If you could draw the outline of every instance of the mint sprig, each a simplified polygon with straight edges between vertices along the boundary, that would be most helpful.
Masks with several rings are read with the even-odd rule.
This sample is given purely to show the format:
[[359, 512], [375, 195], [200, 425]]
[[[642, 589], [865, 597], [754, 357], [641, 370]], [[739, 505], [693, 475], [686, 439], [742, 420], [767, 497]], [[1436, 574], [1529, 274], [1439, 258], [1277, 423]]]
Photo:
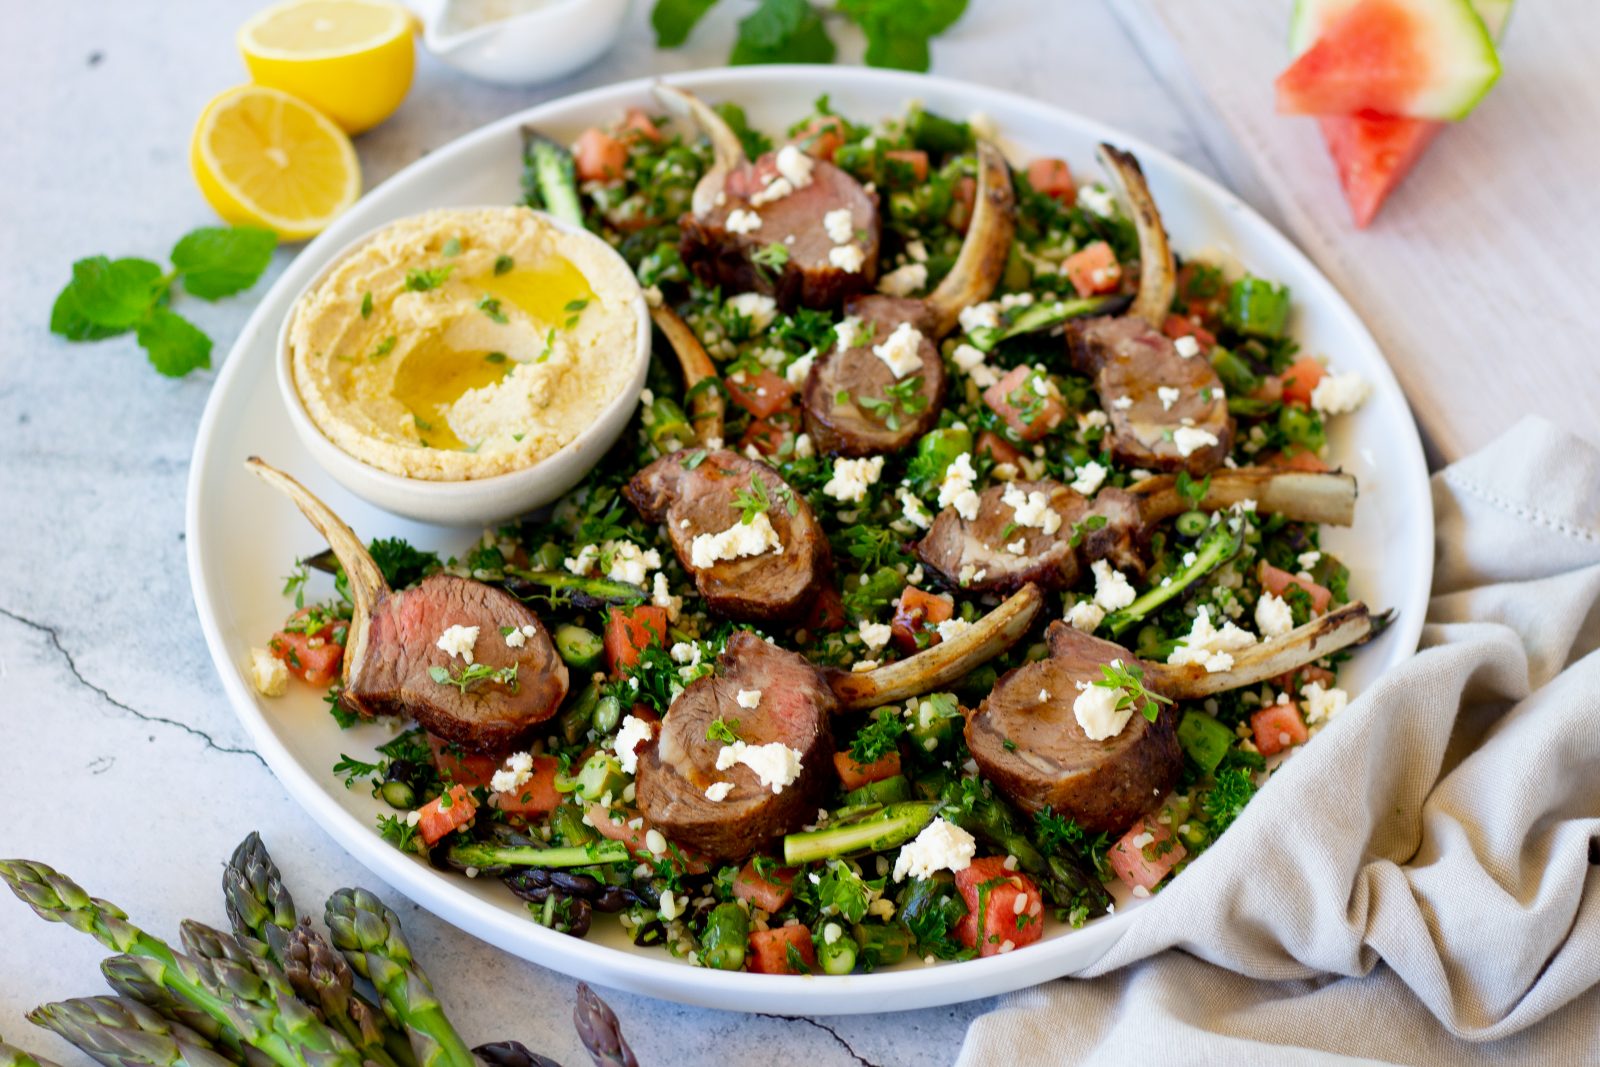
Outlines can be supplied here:
[[[857, 25], [866, 37], [866, 63], [874, 66], [926, 71], [930, 64], [929, 42], [953, 25], [966, 11], [969, 0], [840, 0], [829, 10]], [[759, 0], [753, 11], [740, 21], [730, 61], [734, 65], [768, 63], [831, 63], [837, 51], [823, 18], [823, 12], [809, 0]], [[659, 48], [681, 47], [704, 16], [715, 6], [718, 0], [655, 0], [651, 18]]]
[[135, 257], [113, 259], [100, 255], [78, 260], [73, 266], [72, 280], [60, 291], [51, 309], [50, 330], [73, 342], [97, 341], [132, 332], [158, 373], [178, 378], [193, 370], [210, 367], [211, 338], [169, 307], [174, 284], [181, 281], [186, 292], [209, 301], [238, 293], [254, 285], [269, 264], [277, 239], [271, 231], [249, 227], [202, 227], [183, 236], [171, 251], [172, 270], [164, 272], [157, 262]]

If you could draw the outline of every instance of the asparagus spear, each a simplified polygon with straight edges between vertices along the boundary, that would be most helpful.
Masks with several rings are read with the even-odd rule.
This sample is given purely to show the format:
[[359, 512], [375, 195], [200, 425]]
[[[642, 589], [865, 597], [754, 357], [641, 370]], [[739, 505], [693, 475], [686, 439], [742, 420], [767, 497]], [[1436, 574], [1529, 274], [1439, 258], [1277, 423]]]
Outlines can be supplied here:
[[245, 1062], [250, 1067], [275, 1067], [274, 1061], [260, 1050], [245, 1043], [236, 1030], [209, 1013], [185, 1000], [164, 985], [150, 980], [134, 956], [114, 956], [102, 961], [101, 971], [111, 989], [120, 996], [134, 1000], [202, 1035], [214, 1045], [226, 1048], [232, 1060]]
[[373, 894], [363, 889], [340, 889], [329, 898], [324, 916], [333, 942], [357, 973], [370, 980], [381, 996], [384, 1010], [392, 1022], [407, 1029], [418, 1064], [422, 1067], [477, 1067], [471, 1052], [448, 1019], [428, 979], [414, 959], [397, 916]]
[[583, 1043], [597, 1067], [639, 1067], [638, 1062], [621, 1032], [619, 1020], [609, 1006], [585, 983], [580, 981], [577, 987], [577, 998], [574, 1013], [574, 1024]]
[[107, 995], [46, 1004], [29, 1013], [29, 1020], [58, 1034], [106, 1067], [231, 1067], [232, 1061], [214, 1050], [204, 1036], [136, 1001]]
[[476, 1056], [491, 1067], [562, 1067], [556, 1061], [530, 1050], [522, 1042], [512, 1041], [504, 1041], [481, 1045], [473, 1049]]
[[1019, 868], [1040, 881], [1045, 896], [1057, 906], [1066, 908], [1085, 907], [1090, 915], [1102, 913], [1110, 899], [1086, 857], [1044, 853], [1023, 828], [1014, 810], [1002, 799], [983, 789], [967, 791], [958, 801], [946, 805], [944, 815], [980, 840], [1015, 857]]
[[933, 819], [937, 805], [930, 802], [904, 802], [893, 804], [854, 820], [819, 830], [786, 835], [784, 839], [785, 862], [793, 866], [820, 859], [834, 858], [867, 851], [882, 851], [898, 847], [915, 838]]
[[132, 960], [147, 982], [160, 985], [237, 1032], [244, 1042], [261, 1050], [282, 1067], [361, 1067], [361, 1058], [343, 1037], [323, 1024], [310, 1009], [289, 995], [280, 996], [251, 968], [228, 959], [197, 960], [175, 953], [170, 946], [133, 925], [115, 905], [90, 897], [80, 886], [47, 866], [33, 861], [0, 861], [0, 878], [43, 919], [64, 922]]
[[266, 943], [279, 966], [287, 965], [288, 942], [296, 924], [296, 910], [291, 895], [283, 884], [279, 871], [257, 833], [252, 831], [236, 848], [224, 870], [223, 885], [226, 909], [236, 935], [251, 937]]
[[273, 859], [258, 834], [253, 831], [238, 845], [223, 872], [223, 889], [228, 916], [238, 938], [265, 942], [297, 995], [320, 1010], [324, 1018], [379, 1067], [416, 1067], [405, 1033], [390, 1026], [378, 1008], [354, 990], [350, 966], [305, 919], [301, 919]]
[[61, 1067], [55, 1062], [42, 1057], [35, 1056], [0, 1039], [0, 1067]]

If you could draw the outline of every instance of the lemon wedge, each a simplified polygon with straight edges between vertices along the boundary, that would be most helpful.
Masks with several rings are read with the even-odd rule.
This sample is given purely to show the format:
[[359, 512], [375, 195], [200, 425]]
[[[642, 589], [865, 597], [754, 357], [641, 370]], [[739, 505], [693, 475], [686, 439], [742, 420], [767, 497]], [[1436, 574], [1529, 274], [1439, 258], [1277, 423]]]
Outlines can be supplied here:
[[400, 5], [379, 0], [292, 0], [266, 9], [249, 20], [237, 33], [237, 43], [254, 83], [282, 90], [314, 105], [349, 133], [358, 133], [379, 124], [400, 106], [412, 83], [415, 59], [415, 19]]
[[360, 196], [360, 167], [349, 137], [327, 117], [297, 98], [275, 89], [249, 85], [226, 90], [209, 103], [197, 123], [191, 145], [191, 166], [204, 197], [229, 222], [268, 227], [286, 241], [304, 240], [317, 234]]

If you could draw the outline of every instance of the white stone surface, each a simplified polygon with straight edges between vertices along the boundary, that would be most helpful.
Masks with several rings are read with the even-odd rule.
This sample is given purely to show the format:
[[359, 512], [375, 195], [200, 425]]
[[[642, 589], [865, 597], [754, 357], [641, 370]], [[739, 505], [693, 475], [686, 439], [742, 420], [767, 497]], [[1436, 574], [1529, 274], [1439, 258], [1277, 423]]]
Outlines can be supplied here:
[[[0, 778], [14, 813], [0, 825], [0, 855], [33, 857], [56, 865], [160, 935], [174, 937], [181, 917], [225, 923], [218, 890], [221, 862], [249, 829], [260, 829], [303, 905], [314, 912], [332, 889], [356, 883], [384, 891], [469, 1041], [517, 1038], [569, 1065], [585, 1062], [571, 1028], [572, 980], [493, 950], [389, 893], [308, 820], [251, 751], [221, 693], [194, 617], [185, 572], [182, 507], [190, 448], [212, 375], [172, 382], [155, 375], [129, 339], [73, 347], [47, 335], [49, 305], [75, 258], [98, 253], [160, 257], [186, 229], [215, 221], [190, 179], [186, 156], [190, 128], [207, 98], [245, 77], [231, 35], [257, 4], [246, 0], [187, 0], [157, 5], [77, 0], [17, 7], [0, 37], [0, 236], [0, 546]], [[1120, 126], [1210, 171], [1209, 157], [1108, 7], [1092, 0], [975, 0], [966, 19], [934, 47], [935, 72], [1016, 90]], [[644, 1064], [667, 1063], [710, 1048], [723, 1063], [942, 1064], [953, 1060], [967, 1023], [987, 1002], [906, 1014], [805, 1019], [708, 1012], [607, 992]], [[744, 5], [725, 0], [683, 52], [655, 52], [641, 2], [619, 49], [571, 81], [536, 91], [483, 87], [421, 55], [415, 91], [392, 121], [357, 140], [368, 187], [437, 146], [507, 112], [568, 92], [642, 74], [720, 64]], [[42, 923], [8, 895], [0, 896], [0, 1034], [69, 1065], [88, 1062], [55, 1038], [25, 1024], [22, 1013], [45, 1000], [102, 992], [99, 945], [61, 925]], [[182, 308], [216, 339], [219, 363], [252, 306], [250, 296], [211, 306], [189, 298]], [[268, 282], [296, 251], [280, 250]], [[849, 40], [841, 58], [859, 58], [860, 41]]]

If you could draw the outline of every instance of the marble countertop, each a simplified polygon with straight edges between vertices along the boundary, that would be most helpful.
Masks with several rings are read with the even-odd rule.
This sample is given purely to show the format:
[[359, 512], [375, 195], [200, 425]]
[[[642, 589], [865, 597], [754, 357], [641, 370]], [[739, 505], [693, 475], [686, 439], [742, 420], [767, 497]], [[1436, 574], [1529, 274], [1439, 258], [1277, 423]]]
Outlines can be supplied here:
[[[0, 169], [6, 176], [0, 223], [7, 247], [0, 269], [0, 501], [6, 564], [0, 578], [0, 778], [16, 809], [0, 833], [0, 853], [49, 861], [165, 937], [183, 916], [224, 923], [218, 880], [222, 862], [247, 831], [260, 829], [303, 902], [319, 901], [342, 884], [385, 889], [311, 822], [255, 755], [221, 692], [194, 616], [185, 569], [183, 503], [191, 444], [213, 375], [170, 381], [155, 374], [129, 339], [72, 347], [47, 334], [48, 309], [75, 258], [93, 254], [161, 256], [185, 230], [214, 221], [188, 174], [187, 143], [194, 119], [213, 93], [245, 78], [231, 35], [258, 3], [248, 0], [153, 5], [81, 0], [29, 6], [0, 43]], [[935, 72], [1018, 91], [1126, 129], [1215, 175], [1227, 165], [1112, 12], [1110, 0], [985, 0], [933, 49]], [[990, 1002], [893, 1015], [821, 1018], [724, 1014], [608, 992], [643, 1063], [667, 1063], [691, 1049], [713, 1049], [722, 1063], [941, 1064], [953, 1061], [968, 1022]], [[657, 53], [640, 2], [619, 48], [575, 79], [539, 90], [498, 89], [474, 83], [422, 55], [415, 89], [395, 118], [356, 142], [369, 187], [436, 147], [496, 117], [557, 95], [651, 72], [717, 65], [726, 54], [739, 4], [713, 13], [685, 51]], [[585, 1061], [570, 1026], [573, 981], [490, 948], [385, 891], [463, 1032], [474, 1042], [516, 1037], [570, 1065]], [[0, 896], [0, 1034], [69, 1065], [84, 1059], [22, 1018], [42, 1001], [101, 992], [99, 946], [61, 926], [40, 922], [7, 895]], [[252, 308], [250, 297], [184, 307], [216, 341], [219, 362]], [[281, 249], [258, 295], [296, 251]], [[860, 57], [859, 41], [846, 43], [842, 60]]]

